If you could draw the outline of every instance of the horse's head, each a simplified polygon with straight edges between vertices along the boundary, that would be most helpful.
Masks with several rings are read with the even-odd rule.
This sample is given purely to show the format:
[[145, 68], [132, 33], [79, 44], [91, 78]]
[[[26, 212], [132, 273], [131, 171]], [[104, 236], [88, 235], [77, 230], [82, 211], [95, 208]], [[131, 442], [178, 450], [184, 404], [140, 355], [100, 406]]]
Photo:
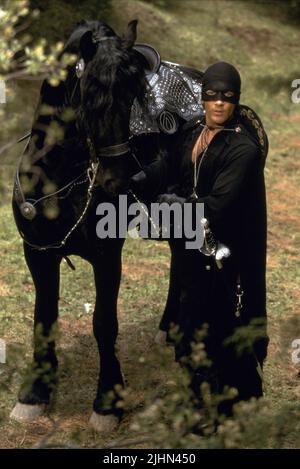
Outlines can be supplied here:
[[78, 122], [81, 130], [87, 141], [91, 157], [99, 162], [99, 171], [97, 177], [97, 183], [109, 194], [114, 196], [126, 189], [129, 178], [138, 168], [131, 152], [129, 142], [130, 132], [129, 128], [131, 108], [135, 97], [142, 102], [145, 95], [145, 78], [144, 67], [133, 48], [136, 37], [136, 30], [137, 20], [129, 23], [127, 32], [122, 38], [110, 30], [103, 34], [103, 24], [100, 29], [94, 28], [88, 29], [81, 35], [79, 47], [81, 58], [80, 90], [81, 98], [78, 115]]

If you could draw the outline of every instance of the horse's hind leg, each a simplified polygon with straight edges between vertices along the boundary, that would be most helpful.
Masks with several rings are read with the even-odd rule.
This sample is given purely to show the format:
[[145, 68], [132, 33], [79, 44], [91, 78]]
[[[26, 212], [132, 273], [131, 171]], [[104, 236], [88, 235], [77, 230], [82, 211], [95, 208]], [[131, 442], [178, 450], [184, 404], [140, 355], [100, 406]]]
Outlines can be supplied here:
[[34, 318], [34, 343], [33, 366], [21, 388], [18, 399], [19, 401], [11, 413], [11, 418], [19, 420], [31, 420], [41, 414], [47, 404], [49, 404], [51, 392], [56, 382], [57, 360], [55, 352], [55, 344], [53, 336], [55, 331], [53, 327], [57, 320], [58, 314], [59, 284], [59, 270], [61, 257], [49, 251], [39, 251], [33, 250], [25, 245], [24, 248], [25, 258], [33, 279], [36, 291]]
[[98, 431], [111, 431], [118, 423], [122, 415], [122, 409], [118, 406], [120, 399], [116, 390], [117, 385], [123, 388], [123, 380], [119, 361], [116, 355], [115, 346], [118, 332], [117, 309], [117, 301], [121, 275], [121, 243], [115, 243], [112, 250], [108, 246], [93, 264], [96, 288], [96, 302], [93, 320], [93, 326], [94, 334], [98, 345], [100, 360], [100, 368], [98, 386], [96, 398], [93, 407], [94, 411], [89, 422], [93, 428]]

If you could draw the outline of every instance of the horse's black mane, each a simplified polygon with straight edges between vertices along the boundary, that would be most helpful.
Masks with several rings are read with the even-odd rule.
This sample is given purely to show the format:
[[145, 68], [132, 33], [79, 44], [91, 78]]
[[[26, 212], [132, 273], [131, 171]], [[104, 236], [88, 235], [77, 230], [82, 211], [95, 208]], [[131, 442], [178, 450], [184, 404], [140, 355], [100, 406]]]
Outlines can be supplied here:
[[113, 113], [115, 111], [114, 106], [118, 106], [118, 112], [122, 112], [121, 105], [128, 109], [132, 104], [132, 97], [136, 97], [142, 105], [146, 94], [146, 82], [145, 78], [144, 65], [135, 50], [126, 47], [125, 41], [114, 33], [101, 22], [97, 27], [97, 22], [93, 22], [92, 27], [92, 37], [96, 40], [107, 36], [109, 40], [101, 40], [96, 43], [96, 49], [94, 54], [90, 60], [86, 63], [86, 72], [81, 79], [81, 105], [79, 111], [79, 119], [81, 124], [85, 130], [88, 126], [92, 133], [99, 129], [99, 118], [101, 121], [101, 128], [105, 131], [110, 126]]

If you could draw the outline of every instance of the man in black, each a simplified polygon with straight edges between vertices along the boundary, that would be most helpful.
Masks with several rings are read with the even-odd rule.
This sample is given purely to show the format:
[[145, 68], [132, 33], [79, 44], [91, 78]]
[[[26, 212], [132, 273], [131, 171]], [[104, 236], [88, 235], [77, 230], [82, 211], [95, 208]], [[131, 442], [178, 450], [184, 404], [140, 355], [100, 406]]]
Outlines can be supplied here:
[[[148, 178], [155, 186], [155, 179], [165, 180], [165, 187], [173, 183], [173, 192], [160, 195], [159, 202], [204, 204], [204, 213], [215, 238], [225, 244], [230, 250], [231, 256], [224, 261], [222, 270], [218, 268], [214, 256], [207, 257], [198, 250], [185, 249], [185, 239], [171, 239], [172, 267], [180, 304], [173, 319], [179, 326], [183, 336], [176, 346], [176, 358], [181, 361], [191, 353], [191, 344], [195, 339], [195, 332], [205, 324], [209, 327], [204, 341], [208, 357], [212, 364], [209, 373], [203, 364], [192, 371], [192, 387], [198, 396], [201, 382], [209, 381], [214, 392], [222, 392], [226, 385], [237, 388], [239, 395], [238, 399], [248, 399], [253, 396], [258, 397], [262, 395], [262, 365], [267, 353], [265, 269], [266, 263], [266, 203], [264, 177], [265, 156], [262, 151], [258, 139], [243, 124], [239, 104], [241, 82], [239, 73], [231, 64], [219, 62], [207, 68], [203, 77], [202, 98], [206, 117], [200, 122], [186, 125], [174, 147], [174, 153], [158, 167], [146, 172]], [[246, 335], [237, 344], [230, 339], [237, 328], [248, 326]], [[242, 291], [242, 307], [238, 307], [238, 293]], [[222, 410], [230, 412], [230, 406]]]

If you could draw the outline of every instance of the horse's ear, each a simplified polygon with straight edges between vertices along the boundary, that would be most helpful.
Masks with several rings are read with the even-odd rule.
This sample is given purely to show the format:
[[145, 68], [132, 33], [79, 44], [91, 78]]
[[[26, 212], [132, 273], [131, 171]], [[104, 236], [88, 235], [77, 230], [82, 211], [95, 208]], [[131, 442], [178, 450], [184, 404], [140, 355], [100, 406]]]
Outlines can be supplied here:
[[134, 44], [136, 40], [137, 36], [137, 25], [138, 21], [137, 20], [133, 20], [128, 23], [127, 31], [126, 33], [123, 37], [123, 42], [126, 49], [130, 49]]
[[92, 40], [93, 34], [91, 30], [87, 30], [82, 36], [80, 40], [80, 43], [79, 47], [81, 54], [81, 55], [85, 62], [87, 62], [92, 59], [95, 53], [97, 48], [97, 44]]

